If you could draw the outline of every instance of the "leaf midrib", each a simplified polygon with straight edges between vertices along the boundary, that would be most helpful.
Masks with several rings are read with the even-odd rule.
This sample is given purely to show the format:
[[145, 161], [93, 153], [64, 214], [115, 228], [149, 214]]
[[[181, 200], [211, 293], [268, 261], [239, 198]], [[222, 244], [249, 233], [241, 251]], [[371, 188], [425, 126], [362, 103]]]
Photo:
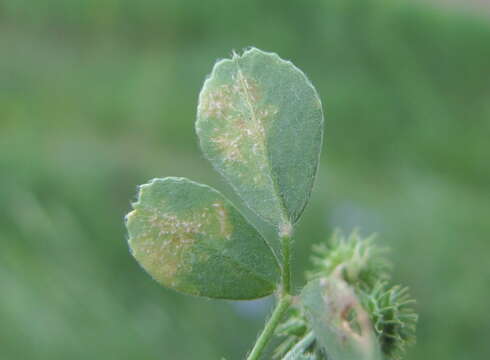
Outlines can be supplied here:
[[[269, 171], [267, 175], [270, 179], [274, 192], [276, 198], [278, 203], [280, 212], [281, 212], [280, 216], [282, 223], [289, 223], [286, 207], [284, 203], [284, 199], [280, 196], [281, 192], [280, 193], [279, 185], [274, 177], [272, 172], [272, 168], [268, 154], [267, 149], [267, 137], [264, 129], [264, 138], [263, 136], [264, 147], [266, 152], [265, 157], [266, 161], [266, 165]], [[239, 64], [239, 59], [237, 56], [234, 60], [239, 76], [239, 81], [245, 95], [245, 100], [246, 102], [252, 117], [252, 122], [259, 123], [263, 126], [262, 122], [259, 121], [255, 113], [254, 107], [252, 104], [251, 97], [246, 86], [243, 81], [243, 72]], [[276, 224], [279, 226], [282, 224]]]

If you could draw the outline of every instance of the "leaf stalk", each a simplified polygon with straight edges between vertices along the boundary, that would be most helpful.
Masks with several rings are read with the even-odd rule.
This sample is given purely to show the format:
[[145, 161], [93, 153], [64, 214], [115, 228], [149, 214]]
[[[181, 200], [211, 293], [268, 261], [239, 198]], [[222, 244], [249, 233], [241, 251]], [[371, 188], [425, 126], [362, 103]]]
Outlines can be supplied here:
[[258, 338], [252, 350], [248, 356], [246, 360], [258, 360], [260, 357], [266, 346], [272, 337], [275, 329], [279, 323], [284, 314], [289, 307], [291, 303], [291, 296], [287, 294], [283, 294], [279, 300], [272, 314], [266, 324], [262, 332]]
[[281, 237], [282, 253], [283, 257], [282, 272], [282, 293], [290, 296], [291, 290], [291, 270], [290, 266], [291, 258], [291, 254], [290, 250], [291, 246], [291, 237], [289, 234]]

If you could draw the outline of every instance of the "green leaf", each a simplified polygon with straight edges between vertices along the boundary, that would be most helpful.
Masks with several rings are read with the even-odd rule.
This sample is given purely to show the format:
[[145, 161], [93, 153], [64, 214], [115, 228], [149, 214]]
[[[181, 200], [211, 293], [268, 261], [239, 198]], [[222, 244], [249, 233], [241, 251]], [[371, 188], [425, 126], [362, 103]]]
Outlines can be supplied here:
[[271, 294], [274, 290], [279, 277], [279, 269], [274, 255], [262, 237], [220, 193], [209, 187], [183, 178], [155, 179], [140, 187], [138, 200], [133, 205], [134, 210], [128, 214], [126, 219], [129, 236], [129, 245], [133, 255], [145, 270], [158, 282], [170, 288], [188, 294], [213, 298], [238, 299], [248, 299], [261, 297]]
[[299, 219], [308, 201], [317, 170], [323, 134], [323, 116], [321, 102], [314, 88], [304, 74], [290, 62], [282, 60], [278, 55], [251, 48], [240, 55], [234, 54], [232, 59], [225, 59], [216, 63], [210, 76], [205, 82], [199, 97], [199, 102], [196, 129], [203, 152], [213, 165], [228, 181], [250, 209], [267, 221], [278, 227], [279, 231], [288, 234]]
[[301, 301], [307, 313], [317, 339], [327, 354], [329, 359], [338, 360], [382, 360], [381, 353], [368, 314], [362, 307], [354, 291], [343, 279], [336, 275], [330, 277], [313, 280], [306, 285], [301, 294]]

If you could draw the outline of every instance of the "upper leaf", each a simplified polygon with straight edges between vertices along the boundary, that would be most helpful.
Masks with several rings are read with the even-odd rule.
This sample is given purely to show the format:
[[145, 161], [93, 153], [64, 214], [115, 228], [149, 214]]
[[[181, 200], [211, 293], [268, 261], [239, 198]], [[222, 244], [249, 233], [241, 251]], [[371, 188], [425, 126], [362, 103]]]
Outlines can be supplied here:
[[333, 275], [328, 278], [321, 278], [309, 282], [302, 291], [301, 300], [313, 328], [316, 338], [327, 354], [329, 359], [338, 360], [381, 360], [382, 356], [368, 314], [362, 307], [354, 291], [340, 276]]
[[321, 102], [314, 88], [304, 74], [290, 62], [282, 60], [278, 55], [251, 48], [240, 56], [235, 53], [231, 59], [225, 59], [216, 63], [210, 76], [205, 82], [199, 98], [196, 128], [204, 154], [233, 187], [248, 206], [258, 215], [279, 228], [280, 232], [289, 233], [301, 215], [308, 201], [317, 170], [323, 134], [323, 116]]
[[127, 226], [129, 234], [129, 245], [134, 256], [144, 269], [156, 280], [162, 284], [183, 293], [214, 298], [239, 299], [257, 298], [271, 294], [274, 290], [279, 277], [278, 266], [274, 255], [262, 237], [220, 193], [209, 187], [181, 178], [156, 179], [140, 187], [138, 201], [132, 205], [134, 210], [127, 215]]

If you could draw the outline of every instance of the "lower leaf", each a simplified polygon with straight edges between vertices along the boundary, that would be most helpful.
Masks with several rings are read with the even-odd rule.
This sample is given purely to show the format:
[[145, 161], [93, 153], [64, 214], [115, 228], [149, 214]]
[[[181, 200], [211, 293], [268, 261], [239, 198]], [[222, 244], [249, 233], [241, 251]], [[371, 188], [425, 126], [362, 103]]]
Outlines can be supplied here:
[[127, 215], [126, 222], [129, 234], [129, 245], [133, 255], [145, 270], [158, 282], [172, 289], [188, 294], [213, 298], [236, 299], [249, 299], [267, 296], [274, 291], [279, 278], [279, 269], [274, 255], [262, 237], [253, 226], [249, 224], [233, 205], [216, 190], [183, 178], [153, 179], [150, 183], [141, 186], [137, 202], [133, 204], [134, 210]]

